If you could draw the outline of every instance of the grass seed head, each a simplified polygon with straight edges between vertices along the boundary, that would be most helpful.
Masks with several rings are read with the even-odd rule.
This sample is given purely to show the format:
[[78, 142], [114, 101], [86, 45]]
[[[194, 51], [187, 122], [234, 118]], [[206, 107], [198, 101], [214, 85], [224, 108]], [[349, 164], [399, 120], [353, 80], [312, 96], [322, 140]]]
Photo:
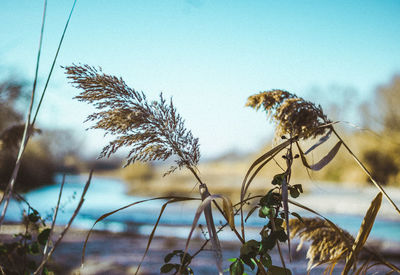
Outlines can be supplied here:
[[127, 86], [123, 79], [103, 73], [101, 68], [97, 69], [88, 65], [74, 65], [65, 67], [68, 78], [75, 87], [84, 90], [75, 99], [92, 104], [98, 111], [88, 116], [86, 120], [95, 122], [91, 129], [104, 129], [106, 134], [112, 135], [116, 138], [103, 148], [100, 157], [108, 157], [123, 147], [128, 147], [130, 151], [127, 157], [127, 165], [136, 161], [144, 162], [158, 160], [165, 160], [174, 155], [177, 157], [176, 164], [167, 173], [171, 172], [184, 166], [193, 168], [197, 166], [200, 156], [198, 139], [193, 137], [192, 133], [185, 128], [183, 119], [177, 112], [171, 100], [167, 101], [161, 93], [158, 101], [148, 101], [143, 92], [138, 92]]
[[[297, 219], [291, 219], [289, 222], [291, 233], [291, 238], [298, 236], [302, 243], [309, 240], [311, 244], [307, 252], [307, 257], [309, 260], [308, 269], [312, 269], [313, 265], [317, 265], [329, 262], [335, 262], [342, 259], [345, 259], [350, 252], [347, 248], [345, 239], [344, 241], [341, 236], [330, 226], [328, 222], [319, 218], [302, 218], [303, 222]], [[346, 231], [342, 230], [344, 236], [352, 243], [354, 242], [354, 238]]]
[[288, 134], [292, 136], [299, 136], [305, 139], [324, 134], [327, 129], [322, 126], [330, 122], [322, 110], [321, 106], [317, 106], [311, 102], [305, 100], [295, 95], [283, 90], [271, 90], [254, 95], [249, 97], [246, 106], [249, 106], [257, 110], [262, 107], [267, 112], [267, 116], [277, 125], [276, 128], [275, 136], [278, 137]]

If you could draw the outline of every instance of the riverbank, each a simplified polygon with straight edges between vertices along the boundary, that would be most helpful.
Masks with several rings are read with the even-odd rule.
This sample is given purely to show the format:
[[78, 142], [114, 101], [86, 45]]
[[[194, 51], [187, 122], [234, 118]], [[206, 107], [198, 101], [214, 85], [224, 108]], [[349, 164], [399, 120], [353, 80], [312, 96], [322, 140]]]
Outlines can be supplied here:
[[[56, 274], [65, 275], [75, 274], [88, 275], [113, 275], [134, 274], [146, 248], [148, 236], [134, 233], [114, 233], [106, 231], [94, 231], [87, 245], [85, 265], [81, 269], [81, 258], [83, 242], [87, 234], [86, 230], [73, 229], [68, 232], [60, 245], [55, 252], [51, 265]], [[160, 274], [160, 268], [163, 264], [165, 255], [176, 249], [184, 249], [185, 239], [170, 237], [160, 237], [156, 234], [139, 274], [146, 275]], [[210, 248], [206, 246], [206, 250], [202, 252], [193, 260], [192, 267], [196, 274], [216, 274], [216, 269], [214, 265], [215, 257]], [[307, 275], [306, 246], [299, 251], [292, 250], [292, 262], [286, 261], [287, 266], [292, 270], [293, 275]], [[386, 260], [399, 264], [400, 260], [399, 243], [389, 242], [372, 242], [375, 251], [381, 251]], [[240, 242], [222, 241], [224, 268], [228, 268], [230, 263], [226, 259], [237, 257], [240, 246]], [[20, 229], [12, 225], [6, 225], [0, 232], [0, 241], [7, 241]], [[205, 241], [200, 235], [191, 241], [189, 252], [193, 254]], [[281, 266], [279, 255], [275, 248], [271, 254], [273, 263]], [[315, 275], [322, 274], [324, 267], [314, 268], [311, 274]], [[286, 245], [281, 245], [286, 260], [288, 251]], [[379, 267], [378, 272], [386, 273], [387, 269]], [[339, 263], [337, 271], [332, 274], [340, 274], [341, 265]], [[296, 239], [292, 241], [293, 248], [298, 244]], [[58, 232], [62, 229], [58, 227]]]

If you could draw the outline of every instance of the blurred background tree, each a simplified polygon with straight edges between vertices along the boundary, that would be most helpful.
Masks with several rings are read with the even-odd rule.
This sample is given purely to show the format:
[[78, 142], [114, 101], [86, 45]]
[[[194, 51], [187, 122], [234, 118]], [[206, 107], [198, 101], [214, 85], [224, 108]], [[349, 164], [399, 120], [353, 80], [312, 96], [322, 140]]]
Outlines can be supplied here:
[[[35, 129], [34, 136], [29, 142], [24, 155], [16, 185], [16, 190], [22, 192], [28, 191], [34, 188], [45, 185], [52, 184], [56, 172], [61, 171], [74, 172], [78, 169], [73, 165], [65, 165], [64, 160], [66, 155], [72, 155], [76, 154], [78, 145], [74, 143], [72, 132], [56, 130], [42, 131]], [[20, 142], [22, 138], [24, 124], [24, 111], [29, 103], [29, 97], [30, 93], [28, 84], [17, 77], [8, 77], [0, 80], [0, 187], [2, 191], [6, 188], [15, 164]]]
[[[347, 121], [354, 125], [358, 125], [365, 129], [369, 129], [373, 131], [357, 129], [345, 123], [339, 124], [341, 132], [352, 149], [372, 173], [373, 177], [383, 184], [400, 186], [400, 75], [394, 75], [390, 80], [376, 88], [371, 96], [362, 99], [361, 93], [355, 89], [350, 87], [331, 86], [326, 89], [315, 88], [311, 90], [308, 96], [314, 102], [323, 102], [323, 108], [327, 113], [329, 118], [335, 121]], [[334, 161], [323, 170], [311, 174], [313, 179], [317, 180], [347, 183], [367, 183], [368, 179], [344, 150], [340, 150]], [[328, 148], [334, 145], [335, 140], [331, 140], [313, 153], [311, 159], [317, 160], [324, 156], [324, 147]], [[308, 175], [300, 165], [295, 174], [302, 178], [308, 178]], [[308, 143], [305, 147], [312, 145]]]
[[[7, 185], [14, 167], [18, 151], [19, 144], [22, 137], [23, 129], [23, 114], [18, 105], [25, 105], [29, 103], [28, 98], [29, 92], [26, 83], [17, 78], [8, 77], [0, 82], [0, 187], [3, 192]], [[25, 153], [17, 181], [16, 186], [17, 191], [26, 191], [39, 186], [52, 183], [55, 170], [51, 152], [46, 144], [37, 139], [31, 141]], [[40, 132], [37, 129], [36, 133]]]
[[366, 126], [375, 130], [379, 133], [380, 137], [375, 137], [370, 146], [364, 150], [363, 155], [364, 160], [371, 170], [374, 177], [384, 184], [389, 183], [399, 185], [400, 179], [400, 95], [400, 75], [394, 75], [389, 83], [379, 86], [375, 91], [374, 98], [364, 109], [364, 115], [367, 119]]

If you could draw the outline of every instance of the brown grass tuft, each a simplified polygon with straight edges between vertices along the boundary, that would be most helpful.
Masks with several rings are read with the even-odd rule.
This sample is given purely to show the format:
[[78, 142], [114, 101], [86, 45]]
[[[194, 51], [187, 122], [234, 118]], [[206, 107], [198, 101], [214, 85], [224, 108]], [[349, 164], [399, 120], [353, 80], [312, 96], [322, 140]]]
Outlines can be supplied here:
[[288, 134], [292, 136], [299, 136], [305, 139], [324, 134], [327, 129], [322, 126], [330, 122], [322, 110], [321, 106], [317, 106], [311, 102], [305, 100], [293, 94], [283, 90], [271, 90], [254, 95], [249, 97], [246, 106], [249, 106], [257, 110], [262, 106], [270, 119], [277, 124], [275, 136], [279, 137]]
[[[312, 241], [307, 253], [307, 258], [309, 259], [308, 270], [317, 265], [330, 262], [331, 263], [339, 261], [337, 260], [345, 259], [350, 252], [346, 246], [346, 242], [326, 221], [319, 218], [303, 218], [302, 221], [295, 219], [291, 219], [289, 222], [291, 233], [291, 239], [297, 235], [301, 241], [298, 248], [301, 248], [304, 241]], [[347, 232], [343, 230], [342, 232], [347, 239], [352, 243], [354, 242], [354, 238]]]

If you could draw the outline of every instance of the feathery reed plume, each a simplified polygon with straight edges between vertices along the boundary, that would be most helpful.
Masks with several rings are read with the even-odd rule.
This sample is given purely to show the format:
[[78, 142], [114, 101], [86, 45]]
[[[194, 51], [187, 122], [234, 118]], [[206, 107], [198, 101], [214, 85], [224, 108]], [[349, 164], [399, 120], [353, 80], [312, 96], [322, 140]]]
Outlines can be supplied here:
[[184, 121], [177, 112], [171, 99], [168, 103], [160, 93], [159, 101], [149, 102], [143, 92], [138, 92], [127, 86], [123, 79], [103, 73], [102, 68], [98, 69], [88, 65], [74, 65], [65, 67], [66, 73], [74, 86], [83, 90], [75, 99], [93, 104], [99, 111], [88, 116], [86, 120], [96, 122], [92, 129], [103, 129], [108, 134], [115, 135], [116, 139], [103, 148], [100, 157], [108, 157], [120, 148], [129, 146], [131, 149], [127, 157], [127, 165], [136, 161], [166, 160], [173, 155], [177, 156], [176, 165], [171, 167], [166, 175], [182, 167], [195, 168], [198, 163], [200, 156], [198, 139], [193, 137], [192, 133], [185, 128]]
[[277, 124], [275, 136], [278, 137], [287, 134], [294, 136], [299, 136], [305, 138], [315, 137], [324, 134], [327, 129], [322, 126], [330, 122], [322, 110], [320, 105], [317, 106], [311, 102], [305, 100], [293, 94], [283, 90], [272, 90], [250, 96], [245, 106], [249, 106], [257, 110], [262, 106], [266, 112], [267, 110], [267, 115], [271, 120]]
[[[291, 233], [291, 239], [297, 235], [300, 239], [300, 243], [298, 247], [298, 251], [300, 249], [304, 241], [311, 241], [311, 244], [306, 255], [309, 261], [307, 270], [309, 270], [318, 265], [330, 262], [335, 263], [339, 260], [346, 258], [350, 252], [346, 244], [346, 240], [343, 240], [342, 238], [328, 222], [319, 218], [302, 218], [302, 222], [298, 219], [291, 219], [289, 222]], [[342, 230], [343, 235], [352, 243], [354, 242], [354, 238], [346, 231]]]

